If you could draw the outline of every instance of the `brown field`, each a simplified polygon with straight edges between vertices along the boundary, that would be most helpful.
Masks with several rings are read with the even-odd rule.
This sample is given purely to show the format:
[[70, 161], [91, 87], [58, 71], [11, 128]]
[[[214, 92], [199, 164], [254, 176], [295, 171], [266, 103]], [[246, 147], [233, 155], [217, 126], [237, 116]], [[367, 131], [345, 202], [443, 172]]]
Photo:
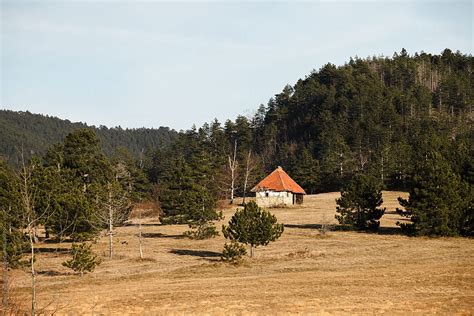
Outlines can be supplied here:
[[[306, 314], [359, 314], [378, 313], [401, 314], [474, 314], [474, 240], [462, 238], [411, 238], [400, 235], [395, 223], [399, 218], [394, 212], [400, 192], [383, 192], [387, 211], [382, 220], [382, 231], [377, 234], [331, 231], [322, 236], [319, 224], [334, 224], [335, 202], [338, 193], [321, 194], [307, 197], [302, 207], [270, 210], [287, 226], [281, 238], [267, 247], [257, 248], [254, 257], [237, 266], [220, 263], [219, 258], [225, 239], [221, 236], [210, 240], [198, 241], [183, 238], [182, 234], [188, 227], [180, 225], [162, 226], [152, 219], [147, 219], [144, 228], [144, 248], [146, 260], [139, 260], [137, 229], [134, 225], [118, 228], [116, 238], [116, 259], [106, 259], [107, 239], [103, 236], [93, 249], [105, 259], [94, 273], [79, 277], [60, 265], [68, 256], [64, 251], [55, 252], [56, 247], [69, 248], [70, 244], [42, 244], [37, 260], [38, 280], [38, 305], [45, 308], [46, 313], [73, 314], [249, 314], [301, 313]], [[28, 304], [29, 276], [25, 271], [13, 271], [14, 292], [18, 300]], [[227, 222], [235, 209], [223, 210]]]

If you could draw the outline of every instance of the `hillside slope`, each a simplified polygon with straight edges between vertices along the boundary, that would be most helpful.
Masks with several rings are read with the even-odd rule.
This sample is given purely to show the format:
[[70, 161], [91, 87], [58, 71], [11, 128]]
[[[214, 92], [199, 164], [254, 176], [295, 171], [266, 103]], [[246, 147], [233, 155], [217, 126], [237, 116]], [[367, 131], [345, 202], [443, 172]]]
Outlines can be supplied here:
[[14, 164], [17, 163], [22, 147], [27, 157], [33, 154], [43, 154], [51, 145], [62, 141], [67, 134], [76, 129], [83, 128], [93, 128], [101, 140], [104, 151], [108, 154], [113, 153], [114, 149], [119, 146], [127, 148], [135, 157], [139, 157], [141, 150], [154, 149], [160, 146], [165, 146], [170, 144], [178, 133], [166, 127], [161, 127], [157, 129], [144, 128], [134, 129], [123, 129], [119, 127], [112, 128], [89, 126], [84, 123], [77, 123], [55, 117], [48, 116], [26, 112], [19, 112], [7, 110], [0, 110], [0, 155], [5, 156], [9, 162]]

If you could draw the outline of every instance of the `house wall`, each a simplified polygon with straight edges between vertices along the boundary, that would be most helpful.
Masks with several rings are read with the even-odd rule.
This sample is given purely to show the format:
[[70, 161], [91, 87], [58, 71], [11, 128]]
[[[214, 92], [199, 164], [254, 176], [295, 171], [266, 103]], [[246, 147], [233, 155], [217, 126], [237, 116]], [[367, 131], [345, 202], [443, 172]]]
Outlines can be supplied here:
[[260, 192], [256, 192], [256, 202], [259, 206], [264, 207], [269, 207], [281, 205], [292, 205], [293, 203], [293, 193], [289, 192], [264, 191], [258, 191]]

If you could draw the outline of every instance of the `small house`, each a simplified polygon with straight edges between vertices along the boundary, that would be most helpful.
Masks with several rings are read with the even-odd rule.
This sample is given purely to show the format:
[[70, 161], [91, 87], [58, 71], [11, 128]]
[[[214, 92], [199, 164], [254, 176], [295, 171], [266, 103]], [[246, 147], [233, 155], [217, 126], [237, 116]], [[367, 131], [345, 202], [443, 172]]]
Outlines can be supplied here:
[[306, 193], [280, 166], [271, 173], [256, 185], [251, 191], [256, 193], [256, 203], [262, 207], [270, 207], [282, 205], [286, 205], [303, 204], [303, 197]]

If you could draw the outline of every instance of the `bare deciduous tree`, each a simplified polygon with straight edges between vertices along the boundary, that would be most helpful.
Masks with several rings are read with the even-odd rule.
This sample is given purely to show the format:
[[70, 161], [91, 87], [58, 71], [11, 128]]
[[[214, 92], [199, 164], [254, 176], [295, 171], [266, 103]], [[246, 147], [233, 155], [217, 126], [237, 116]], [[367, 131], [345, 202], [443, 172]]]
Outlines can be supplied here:
[[49, 203], [47, 203], [48, 207], [46, 207], [43, 213], [39, 215], [35, 213], [35, 207], [37, 196], [37, 190], [33, 183], [33, 171], [37, 166], [35, 162], [26, 164], [22, 152], [22, 164], [18, 174], [19, 182], [20, 200], [23, 211], [23, 224], [26, 230], [31, 250], [30, 253], [31, 288], [32, 299], [31, 304], [31, 314], [36, 315], [36, 282], [35, 259], [35, 244], [37, 241], [36, 229], [39, 221], [45, 218], [49, 207]]
[[142, 211], [141, 206], [138, 211], [139, 211], [139, 226], [138, 224], [139, 232], [138, 236], [139, 238], [139, 245], [140, 259], [143, 259], [143, 255], [142, 240]]
[[3, 247], [2, 252], [3, 256], [2, 265], [3, 270], [2, 279], [3, 283], [2, 292], [2, 307], [4, 311], [8, 311], [9, 297], [9, 289], [8, 268], [8, 264], [7, 243], [6, 230], [4, 227], [2, 234], [2, 243]]
[[246, 161], [246, 167], [244, 180], [243, 191], [243, 202], [241, 203], [245, 204], [246, 195], [247, 191], [247, 187], [253, 170], [255, 169], [256, 165], [256, 161], [251, 155], [251, 150], [249, 150]]
[[230, 194], [230, 202], [232, 205], [234, 201], [235, 187], [236, 180], [237, 174], [237, 168], [238, 164], [237, 159], [237, 140], [235, 140], [234, 143], [234, 148], [232, 157], [228, 155], [228, 160], [230, 173], [231, 177]]
[[101, 203], [97, 216], [98, 220], [103, 226], [107, 226], [107, 234], [109, 237], [109, 258], [113, 259], [113, 242], [114, 228], [117, 224], [121, 224], [127, 219], [130, 212], [131, 202], [129, 195], [129, 191], [123, 190], [118, 182], [114, 181], [115, 182], [108, 182], [107, 184], [106, 197]]

